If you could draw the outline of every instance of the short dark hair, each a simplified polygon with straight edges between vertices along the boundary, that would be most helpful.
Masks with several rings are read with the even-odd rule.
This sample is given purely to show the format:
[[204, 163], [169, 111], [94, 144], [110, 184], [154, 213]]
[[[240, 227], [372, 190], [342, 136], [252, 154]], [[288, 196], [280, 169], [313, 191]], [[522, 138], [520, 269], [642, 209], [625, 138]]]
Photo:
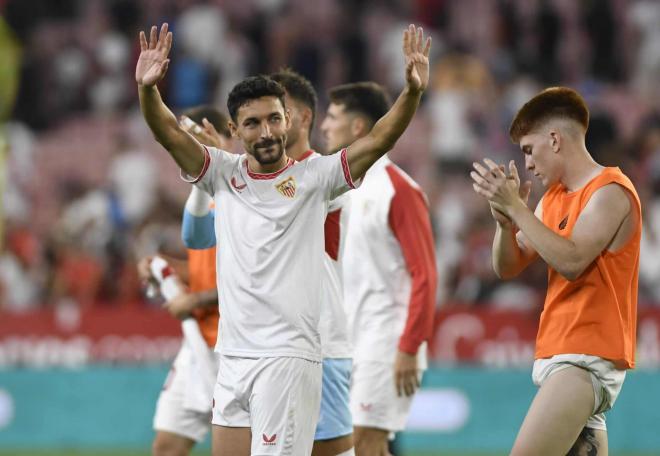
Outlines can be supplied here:
[[278, 98], [285, 108], [285, 90], [281, 85], [267, 76], [263, 75], [249, 77], [235, 85], [229, 94], [227, 102], [228, 111], [233, 121], [237, 122], [238, 109], [249, 101], [264, 97], [270, 96]]
[[535, 129], [545, 122], [551, 119], [569, 119], [579, 124], [585, 134], [589, 124], [589, 111], [585, 101], [577, 91], [567, 87], [552, 87], [544, 90], [523, 105], [514, 118], [509, 131], [510, 138], [515, 143], [519, 143], [521, 138]]
[[315, 121], [317, 100], [318, 100], [316, 92], [309, 80], [300, 74], [290, 68], [282, 68], [277, 72], [270, 75], [270, 78], [282, 85], [290, 97], [302, 103], [310, 109], [312, 113], [312, 121], [310, 127], [310, 135]]
[[391, 99], [383, 87], [373, 82], [356, 82], [337, 86], [329, 90], [329, 98], [332, 103], [344, 106], [345, 111], [353, 112], [357, 112], [364, 115], [374, 124], [387, 113], [391, 105]]
[[198, 124], [202, 126], [202, 120], [205, 118], [214, 126], [218, 133], [228, 138], [231, 138], [231, 133], [228, 124], [229, 118], [223, 113], [217, 109], [209, 105], [202, 105], [185, 110], [183, 114]]

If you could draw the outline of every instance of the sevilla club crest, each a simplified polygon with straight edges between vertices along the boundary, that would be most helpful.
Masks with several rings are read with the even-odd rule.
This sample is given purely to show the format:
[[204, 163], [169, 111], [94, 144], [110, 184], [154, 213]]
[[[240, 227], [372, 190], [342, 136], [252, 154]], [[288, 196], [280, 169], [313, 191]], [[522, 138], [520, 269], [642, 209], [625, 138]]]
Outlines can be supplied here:
[[296, 183], [294, 178], [295, 177], [291, 176], [286, 179], [275, 186], [279, 193], [289, 198], [293, 198], [295, 196], [296, 188]]

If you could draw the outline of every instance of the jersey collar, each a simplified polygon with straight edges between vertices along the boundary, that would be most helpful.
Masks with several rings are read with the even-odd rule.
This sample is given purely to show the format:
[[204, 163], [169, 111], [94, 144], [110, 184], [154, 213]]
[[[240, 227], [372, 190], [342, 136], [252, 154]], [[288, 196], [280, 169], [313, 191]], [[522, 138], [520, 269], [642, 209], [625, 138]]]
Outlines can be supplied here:
[[277, 177], [289, 168], [294, 164], [294, 159], [289, 158], [287, 163], [284, 167], [277, 171], [272, 173], [257, 173], [250, 170], [248, 164], [247, 157], [244, 162], [249, 177], [256, 180], [266, 180], [273, 179]]

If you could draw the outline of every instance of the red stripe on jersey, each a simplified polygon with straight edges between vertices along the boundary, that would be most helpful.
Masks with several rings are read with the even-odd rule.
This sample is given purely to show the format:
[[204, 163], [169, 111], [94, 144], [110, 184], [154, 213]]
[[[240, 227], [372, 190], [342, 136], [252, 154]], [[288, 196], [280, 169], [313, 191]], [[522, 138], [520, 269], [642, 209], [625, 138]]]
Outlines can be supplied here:
[[324, 226], [325, 240], [325, 251], [333, 260], [337, 261], [339, 252], [341, 231], [340, 227], [341, 209], [331, 212], [329, 212], [326, 218]]
[[290, 157], [285, 167], [275, 172], [271, 173], [257, 173], [250, 171], [246, 158], [245, 165], [247, 169], [247, 175], [253, 179], [260, 180], [267, 180], [276, 178], [278, 176], [293, 165], [294, 161]]
[[308, 158], [309, 157], [314, 153], [314, 151], [310, 149], [311, 150], [308, 150], [299, 157], [296, 161], [301, 162]]
[[354, 189], [356, 188], [352, 179], [349, 166], [347, 162], [347, 149], [345, 148], [340, 152], [341, 156], [341, 160], [342, 168], [346, 182], [350, 188]]
[[204, 161], [202, 169], [200, 173], [196, 178], [191, 181], [188, 182], [192, 184], [199, 182], [204, 176], [208, 169], [210, 165], [210, 154], [206, 146], [202, 145], [204, 149]]
[[399, 340], [399, 350], [411, 354], [416, 354], [421, 343], [430, 339], [432, 335], [437, 281], [437, 274], [435, 258], [435, 248], [426, 198], [422, 191], [416, 187], [393, 166], [389, 164], [386, 169], [395, 191], [390, 204], [389, 217], [389, 225], [400, 246], [406, 265], [411, 277], [411, 292], [405, 329]]

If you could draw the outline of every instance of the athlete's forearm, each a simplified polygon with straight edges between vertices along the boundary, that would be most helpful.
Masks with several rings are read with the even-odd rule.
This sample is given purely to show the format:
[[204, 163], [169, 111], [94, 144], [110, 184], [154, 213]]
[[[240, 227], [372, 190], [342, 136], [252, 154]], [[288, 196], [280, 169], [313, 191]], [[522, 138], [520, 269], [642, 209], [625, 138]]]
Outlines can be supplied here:
[[175, 116], [163, 101], [156, 86], [138, 85], [138, 90], [141, 110], [145, 119], [155, 138], [170, 154], [183, 171], [192, 176], [196, 176], [201, 173], [205, 158], [200, 145], [186, 132], [180, 127]]
[[582, 273], [586, 266], [580, 259], [578, 250], [574, 242], [557, 234], [550, 229], [525, 206], [519, 205], [512, 208], [509, 213], [514, 222], [524, 234], [527, 240], [545, 262], [568, 280], [574, 280]]
[[511, 226], [503, 226], [498, 223], [497, 225], [492, 248], [492, 263], [494, 271], [500, 279], [508, 279], [517, 276], [526, 266], [522, 251], [517, 242], [515, 233]]
[[196, 293], [197, 303], [196, 307], [199, 308], [218, 306], [218, 292], [216, 288], [211, 290], [203, 291]]
[[423, 91], [414, 91], [407, 87], [405, 87], [389, 111], [375, 124], [370, 133], [375, 138], [376, 143], [382, 148], [375, 153], [384, 154], [386, 150], [391, 149], [399, 138], [407, 128], [419, 105]]
[[180, 130], [177, 120], [175, 116], [164, 103], [156, 86], [150, 86], [138, 85], [139, 100], [142, 113], [149, 127], [153, 133], [157, 141], [166, 148], [175, 142], [175, 137], [179, 134], [178, 130]]
[[357, 141], [348, 148], [347, 157], [351, 175], [355, 179], [359, 179], [380, 157], [393, 148], [396, 142], [407, 128], [416, 111], [421, 99], [422, 91], [414, 91], [406, 87], [399, 96], [391, 108], [374, 126], [369, 134]]

